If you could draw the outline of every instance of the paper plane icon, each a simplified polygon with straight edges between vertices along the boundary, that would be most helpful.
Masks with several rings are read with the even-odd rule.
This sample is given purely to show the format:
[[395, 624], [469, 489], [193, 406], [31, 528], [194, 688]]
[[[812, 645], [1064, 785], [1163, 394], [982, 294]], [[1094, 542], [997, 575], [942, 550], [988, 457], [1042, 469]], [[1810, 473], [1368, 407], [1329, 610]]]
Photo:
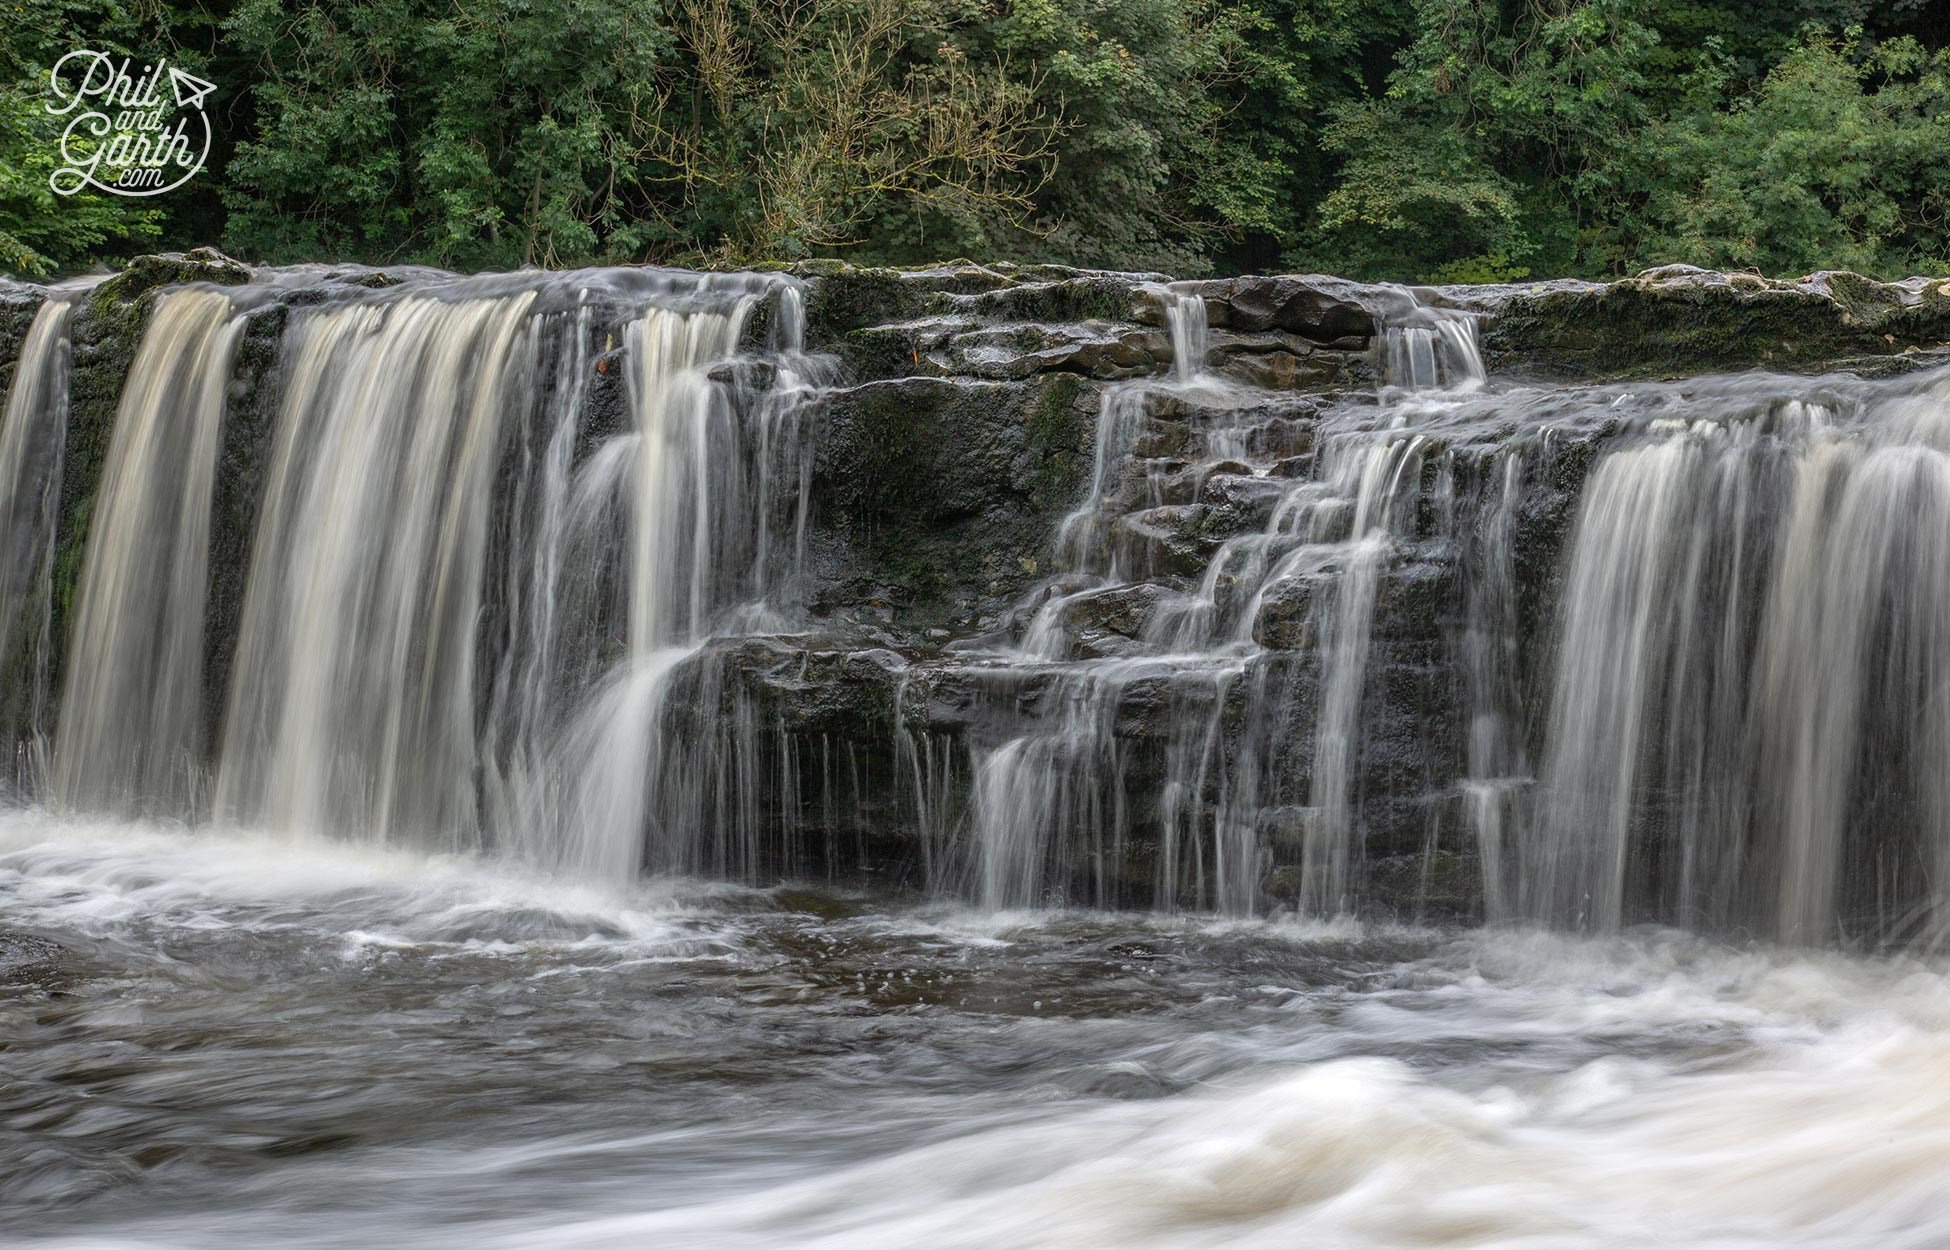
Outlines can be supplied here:
[[170, 78], [178, 107], [200, 107], [202, 100], [217, 88], [215, 84], [202, 80], [172, 66], [169, 70]]

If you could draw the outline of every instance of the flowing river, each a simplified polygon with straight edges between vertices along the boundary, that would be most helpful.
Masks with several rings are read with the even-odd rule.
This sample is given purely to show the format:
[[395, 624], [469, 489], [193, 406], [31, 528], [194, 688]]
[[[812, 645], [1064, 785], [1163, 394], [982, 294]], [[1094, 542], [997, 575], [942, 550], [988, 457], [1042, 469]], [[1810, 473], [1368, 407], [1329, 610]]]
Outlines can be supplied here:
[[1942, 1246], [1950, 1236], [1950, 978], [1935, 960], [1732, 948], [1660, 928], [1599, 940], [1531, 932], [1374, 927], [1350, 921], [1172, 919], [1131, 913], [983, 914], [945, 905], [667, 880], [627, 888], [567, 885], [466, 860], [355, 850], [336, 843], [198, 834], [153, 825], [78, 823], [27, 812], [0, 823], [0, 914], [61, 943], [2, 945], [0, 1195], [7, 1244], [53, 1247], [825, 1247]]

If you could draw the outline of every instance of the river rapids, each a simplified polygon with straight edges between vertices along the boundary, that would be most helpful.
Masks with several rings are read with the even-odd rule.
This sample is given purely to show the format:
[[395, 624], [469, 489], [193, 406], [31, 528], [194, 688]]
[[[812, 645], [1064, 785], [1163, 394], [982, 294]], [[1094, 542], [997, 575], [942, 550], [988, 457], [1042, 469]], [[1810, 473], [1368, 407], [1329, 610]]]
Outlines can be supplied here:
[[561, 884], [478, 862], [150, 825], [81, 823], [27, 811], [0, 822], [0, 914], [60, 943], [1, 946], [0, 1195], [9, 1246], [173, 1250], [268, 1247], [670, 1248], [861, 1247], [1938, 1247], [1950, 1240], [1950, 978], [1940, 960], [1730, 947], [1662, 928], [1592, 939], [1522, 930], [1442, 930], [1272, 918], [1230, 921], [1112, 913], [981, 913], [942, 904], [671, 880], [614, 888]]

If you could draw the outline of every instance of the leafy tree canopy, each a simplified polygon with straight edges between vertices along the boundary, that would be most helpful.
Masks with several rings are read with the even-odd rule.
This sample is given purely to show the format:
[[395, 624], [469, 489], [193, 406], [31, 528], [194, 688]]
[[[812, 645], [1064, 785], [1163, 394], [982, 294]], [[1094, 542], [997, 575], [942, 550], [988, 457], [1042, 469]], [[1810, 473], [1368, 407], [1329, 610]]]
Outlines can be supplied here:
[[[419, 261], [466, 269], [631, 261], [746, 264], [821, 255], [900, 264], [964, 255], [1172, 272], [1309, 269], [1396, 280], [1461, 281], [1618, 274], [1674, 260], [1782, 274], [1845, 266], [1884, 276], [1950, 272], [1950, 50], [1921, 0], [1774, 0], [882, 0], [0, 0], [9, 33], [0, 42], [0, 271], [41, 276], [164, 246], [218, 245], [253, 260]], [[189, 186], [151, 200], [51, 191], [61, 121], [43, 108], [48, 68], [77, 46], [163, 57], [215, 83], [213, 160]]]

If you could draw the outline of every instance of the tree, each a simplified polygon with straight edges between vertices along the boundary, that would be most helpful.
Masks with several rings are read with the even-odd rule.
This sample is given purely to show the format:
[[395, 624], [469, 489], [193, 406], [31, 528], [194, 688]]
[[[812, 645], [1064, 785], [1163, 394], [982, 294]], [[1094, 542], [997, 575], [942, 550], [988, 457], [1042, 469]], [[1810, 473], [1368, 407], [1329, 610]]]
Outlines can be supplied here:
[[418, 259], [464, 267], [580, 263], [632, 253], [654, 234], [632, 192], [654, 102], [651, 81], [669, 44], [669, 33], [633, 0], [576, 0], [546, 4], [525, 0], [245, 0], [226, 25], [226, 37], [255, 59], [258, 133], [239, 144], [226, 178], [227, 242], [236, 251], [269, 259]]
[[1048, 175], [1056, 122], [1036, 100], [1035, 85], [972, 63], [929, 16], [934, 6], [915, 0], [678, 0], [671, 17], [687, 59], [664, 77], [647, 178], [673, 189], [676, 214], [698, 224], [687, 237], [705, 243], [722, 259], [790, 258], [854, 244], [892, 208], [964, 219], [1022, 220]]

